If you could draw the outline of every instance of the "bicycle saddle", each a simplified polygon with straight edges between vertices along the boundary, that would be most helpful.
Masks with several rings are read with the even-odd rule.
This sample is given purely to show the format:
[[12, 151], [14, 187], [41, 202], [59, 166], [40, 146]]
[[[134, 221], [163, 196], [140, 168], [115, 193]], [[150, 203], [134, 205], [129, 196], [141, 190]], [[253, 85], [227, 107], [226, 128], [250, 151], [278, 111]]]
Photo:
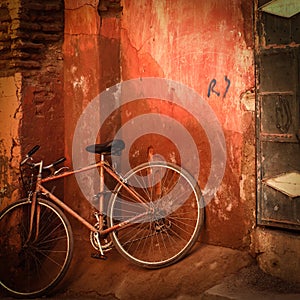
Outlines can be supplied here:
[[93, 153], [99, 154], [112, 155], [121, 155], [121, 151], [125, 148], [125, 144], [123, 140], [117, 139], [103, 143], [90, 145], [86, 147], [86, 151]]

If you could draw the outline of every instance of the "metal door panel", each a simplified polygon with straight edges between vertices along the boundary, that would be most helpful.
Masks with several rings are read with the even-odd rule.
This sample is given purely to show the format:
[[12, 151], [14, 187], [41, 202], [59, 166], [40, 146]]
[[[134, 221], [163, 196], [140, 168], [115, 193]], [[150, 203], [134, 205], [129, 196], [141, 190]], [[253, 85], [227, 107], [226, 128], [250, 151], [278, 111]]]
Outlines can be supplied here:
[[[287, 179], [290, 174], [299, 174], [293, 184], [300, 184], [300, 126], [299, 122], [300, 100], [300, 77], [299, 73], [300, 67], [300, 17], [299, 13], [290, 18], [285, 18], [258, 11], [257, 20], [257, 31], [258, 37], [256, 47], [256, 60], [257, 70], [256, 91], [257, 151], [257, 224], [296, 230], [300, 230], [300, 195], [291, 193], [280, 188], [279, 184], [270, 186], [269, 182], [274, 182], [284, 174]], [[260, 1], [259, 5], [267, 3], [269, 1]]]

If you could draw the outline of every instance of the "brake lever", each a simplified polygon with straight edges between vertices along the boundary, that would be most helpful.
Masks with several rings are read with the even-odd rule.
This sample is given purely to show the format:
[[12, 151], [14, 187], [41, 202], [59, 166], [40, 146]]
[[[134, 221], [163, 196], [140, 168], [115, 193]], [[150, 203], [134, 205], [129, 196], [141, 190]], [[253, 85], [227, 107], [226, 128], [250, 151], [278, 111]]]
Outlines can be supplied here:
[[38, 145], [36, 145], [27, 153], [25, 158], [20, 164], [22, 167], [28, 160], [29, 158], [30, 160], [31, 156], [41, 147]]
[[69, 170], [69, 167], [63, 166], [65, 167], [62, 167], [54, 172], [53, 171], [53, 176], [54, 176], [58, 175], [61, 171], [66, 170], [66, 171]]
[[22, 166], [26, 164], [31, 167], [34, 167], [34, 163], [31, 163], [27, 161], [29, 160], [33, 161], [33, 158], [29, 156], [30, 157], [26, 157], [20, 164], [20, 166]]

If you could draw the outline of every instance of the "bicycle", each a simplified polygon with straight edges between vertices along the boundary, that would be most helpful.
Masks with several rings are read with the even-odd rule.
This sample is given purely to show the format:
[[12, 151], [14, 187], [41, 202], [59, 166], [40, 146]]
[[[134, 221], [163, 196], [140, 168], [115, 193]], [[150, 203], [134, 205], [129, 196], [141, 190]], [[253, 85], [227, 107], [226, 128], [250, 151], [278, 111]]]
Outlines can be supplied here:
[[[115, 140], [106, 143], [91, 145], [86, 148], [87, 151], [100, 155], [100, 160], [90, 165], [77, 170], [66, 170], [67, 167], [55, 168], [66, 159], [62, 158], [45, 167], [43, 161], [35, 162], [31, 157], [40, 147], [36, 146], [28, 152], [20, 167], [24, 178], [24, 168], [30, 171], [30, 180], [25, 182], [30, 185], [27, 198], [19, 200], [11, 204], [0, 213], [0, 285], [8, 292], [16, 297], [39, 297], [48, 293], [61, 281], [66, 273], [71, 261], [73, 252], [73, 238], [71, 226], [65, 214], [68, 213], [84, 225], [90, 230], [90, 242], [97, 251], [99, 258], [105, 258], [105, 253], [114, 247], [127, 259], [139, 266], [153, 269], [168, 266], [177, 262], [187, 254], [198, 240], [204, 220], [203, 196], [197, 182], [186, 170], [172, 163], [158, 161], [146, 162], [134, 168], [123, 176], [118, 173], [112, 165], [105, 158], [110, 155], [120, 155], [125, 146], [123, 140]], [[45, 183], [92, 169], [98, 167], [100, 176], [100, 190], [96, 197], [99, 202], [99, 209], [95, 209], [96, 223], [92, 224], [82, 217], [55, 195], [44, 187]], [[110, 196], [107, 215], [103, 212], [104, 198], [104, 175], [106, 171], [117, 183]], [[45, 171], [52, 170], [51, 174], [44, 176]]]

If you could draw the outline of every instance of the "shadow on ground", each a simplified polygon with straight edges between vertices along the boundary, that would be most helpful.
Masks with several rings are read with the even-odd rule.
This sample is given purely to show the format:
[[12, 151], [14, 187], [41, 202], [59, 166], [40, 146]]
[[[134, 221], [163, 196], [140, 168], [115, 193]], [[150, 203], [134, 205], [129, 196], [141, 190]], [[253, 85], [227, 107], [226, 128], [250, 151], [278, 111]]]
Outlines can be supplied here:
[[198, 244], [186, 258], [173, 266], [157, 270], [142, 269], [128, 262], [114, 250], [108, 253], [108, 260], [91, 259], [92, 248], [89, 241], [77, 236], [75, 240], [75, 250], [73, 260], [65, 278], [52, 294], [45, 297], [51, 299], [105, 299], [109, 300], [116, 299], [127, 300], [142, 299], [146, 300], [169, 299], [178, 299], [185, 300], [194, 299], [209, 300], [232, 299], [300, 299], [300, 286], [285, 283], [264, 273], [258, 269], [253, 258], [248, 253], [227, 248], [208, 245]]

